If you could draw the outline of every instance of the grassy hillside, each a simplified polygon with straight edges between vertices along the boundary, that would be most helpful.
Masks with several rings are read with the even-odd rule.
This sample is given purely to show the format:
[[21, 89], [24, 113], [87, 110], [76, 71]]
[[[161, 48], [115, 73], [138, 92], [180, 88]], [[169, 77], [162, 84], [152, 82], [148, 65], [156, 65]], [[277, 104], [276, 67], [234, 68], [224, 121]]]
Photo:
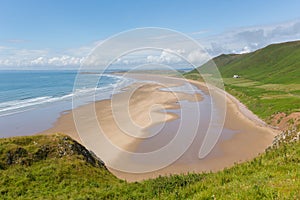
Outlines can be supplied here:
[[[202, 75], [212, 74], [211, 65], [216, 64], [223, 78], [225, 89], [246, 104], [250, 110], [265, 120], [270, 120], [271, 116], [279, 112], [283, 112], [289, 114], [293, 112], [300, 111], [300, 41], [296, 41], [279, 44], [273, 44], [251, 53], [238, 55], [238, 54], [221, 55], [208, 62], [199, 68]], [[201, 80], [198, 71], [194, 70], [184, 75], [188, 78]], [[238, 79], [232, 78], [235, 73], [242, 77]]]
[[215, 199], [300, 199], [300, 181], [300, 143], [280, 145], [279, 149], [272, 149], [252, 161], [237, 165], [229, 169], [216, 173], [194, 174], [163, 177], [138, 183], [129, 183], [119, 180], [110, 173], [100, 161], [79, 144], [64, 135], [54, 135], [50, 136], [37, 136], [0, 139], [0, 199]]
[[[237, 74], [244, 78], [260, 82], [266, 84], [270, 83], [275, 84], [300, 84], [300, 41], [296, 41], [294, 42], [290, 42], [278, 44], [273, 44], [261, 49], [251, 53], [238, 55], [239, 54], [221, 55], [213, 59], [215, 63], [218, 67], [221, 73], [223, 78], [231, 78], [235, 74]], [[202, 67], [201, 71], [205, 72], [209, 66], [209, 62]]]

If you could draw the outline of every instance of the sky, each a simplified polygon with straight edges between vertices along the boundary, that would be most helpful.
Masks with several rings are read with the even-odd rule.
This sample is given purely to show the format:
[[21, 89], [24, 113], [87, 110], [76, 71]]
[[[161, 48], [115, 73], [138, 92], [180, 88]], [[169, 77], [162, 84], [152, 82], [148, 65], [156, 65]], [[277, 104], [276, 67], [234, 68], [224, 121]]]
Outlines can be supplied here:
[[0, 0], [0, 69], [35, 67], [41, 67], [54, 68], [58, 66], [71, 67], [78, 66], [94, 47], [100, 42], [111, 36], [127, 30], [144, 27], [159, 27], [171, 29], [185, 34], [195, 39], [213, 56], [223, 53], [244, 53], [258, 49], [271, 43], [300, 39], [300, 0], [263, 0], [242, 1], [234, 0], [222, 1], [212, 0], [208, 1], [196, 0], [115, 0], [99, 0], [95, 1], [89, 0], [8, 0]]

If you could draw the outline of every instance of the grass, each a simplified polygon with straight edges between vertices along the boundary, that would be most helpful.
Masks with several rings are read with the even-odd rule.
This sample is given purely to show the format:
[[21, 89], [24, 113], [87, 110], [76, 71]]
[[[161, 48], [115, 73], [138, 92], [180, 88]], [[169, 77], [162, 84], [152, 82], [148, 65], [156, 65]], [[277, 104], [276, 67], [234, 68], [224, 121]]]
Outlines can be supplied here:
[[[252, 111], [261, 118], [268, 122], [275, 113], [282, 112], [288, 114], [299, 111], [300, 107], [300, 41], [299, 41], [270, 45], [264, 48], [251, 53], [238, 55], [238, 54], [221, 55], [217, 57], [198, 68], [201, 74], [214, 76], [214, 74], [211, 70], [211, 66], [216, 64], [222, 76], [226, 91], [237, 97], [242, 102]], [[183, 75], [187, 78], [202, 81], [202, 79], [196, 69]], [[233, 74], [237, 74], [242, 77], [237, 79], [232, 78]]]
[[[299, 66], [300, 60], [300, 41], [296, 41], [294, 42], [290, 42], [278, 44], [273, 44], [268, 46], [264, 48], [251, 53], [239, 55], [222, 55], [218, 57], [214, 58], [214, 60], [220, 71], [223, 77], [227, 78], [231, 78], [234, 74], [238, 74], [242, 77], [252, 80], [257, 81], [264, 84], [272, 83], [273, 84], [300, 84], [300, 70]], [[225, 57], [230, 57], [230, 62], [223, 61]], [[208, 65], [204, 65], [202, 70], [207, 70]]]
[[[253, 112], [257, 115], [264, 120], [268, 122], [272, 117], [275, 113], [282, 112], [288, 114], [299, 111], [300, 107], [300, 94], [299, 90], [300, 84], [268, 84], [266, 85], [260, 82], [248, 79], [242, 78], [238, 79], [228, 78], [223, 78], [225, 90], [237, 98], [249, 108]], [[195, 73], [191, 73], [189, 74], [185, 74], [185, 78], [202, 81], [199, 74]]]
[[225, 89], [230, 93], [236, 97], [248, 107], [252, 111], [261, 118], [267, 121], [271, 119], [273, 115], [279, 112], [283, 112], [287, 114], [298, 111], [300, 107], [300, 100], [299, 96], [293, 95], [291, 92], [293, 91], [287, 92], [284, 90], [267, 89], [262, 87], [258, 84], [252, 84], [251, 86], [247, 85], [247, 86], [238, 83], [234, 83], [228, 84], [225, 81]]
[[30, 165], [26, 165], [19, 163], [15, 163], [0, 170], [0, 198], [3, 199], [299, 199], [300, 184], [299, 180], [300, 176], [300, 143], [286, 144], [282, 145], [277, 149], [272, 149], [253, 160], [216, 173], [211, 173], [180, 175], [176, 175], [148, 180], [142, 182], [128, 183], [115, 177], [104, 167], [90, 163], [78, 152], [73, 152], [66, 150], [63, 156], [59, 156], [57, 149], [61, 148], [59, 144], [66, 143], [66, 147], [75, 142], [68, 138], [67, 143], [64, 135], [55, 135], [51, 136], [34, 136], [0, 140], [1, 152], [1, 162], [4, 166], [6, 162], [7, 153], [13, 151], [17, 148], [23, 148], [28, 152], [17, 159], [26, 159], [30, 158], [45, 145], [48, 145], [50, 154], [43, 158], [33, 161]]

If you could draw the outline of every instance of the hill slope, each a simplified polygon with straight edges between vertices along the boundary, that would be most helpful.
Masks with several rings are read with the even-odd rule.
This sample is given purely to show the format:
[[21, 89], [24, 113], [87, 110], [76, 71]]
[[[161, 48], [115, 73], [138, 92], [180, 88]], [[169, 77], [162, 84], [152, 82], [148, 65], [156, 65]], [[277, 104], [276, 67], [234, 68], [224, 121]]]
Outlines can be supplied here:
[[[264, 48], [251, 53], [245, 54], [237, 54], [221, 55], [213, 59], [219, 70], [224, 78], [231, 78], [235, 74], [237, 74], [244, 78], [265, 83], [274, 83], [286, 84], [291, 83], [295, 84], [296, 83], [300, 84], [300, 41], [296, 41], [294, 42], [290, 42], [278, 44], [273, 44], [268, 46]], [[211, 63], [209, 62], [198, 68], [204, 73], [208, 69]]]
[[216, 173], [194, 174], [163, 177], [138, 183], [129, 183], [119, 180], [108, 171], [101, 162], [83, 147], [68, 137], [61, 135], [53, 135], [49, 136], [35, 136], [0, 139], [0, 199], [188, 199], [284, 199], [299, 199], [300, 182], [298, 180], [300, 176], [300, 143], [280, 145], [279, 149], [272, 149], [252, 161], [237, 165], [229, 169]]
[[[270, 45], [264, 48], [251, 53], [243, 54], [234, 54], [224, 55], [224, 54], [214, 58], [198, 68], [202, 76], [209, 74], [214, 78], [214, 73], [211, 66], [216, 64], [221, 74], [226, 90], [236, 97], [258, 116], [275, 126], [277, 126], [277, 122], [272, 122], [273, 119], [282, 117], [274, 115], [281, 113], [289, 114], [300, 111], [300, 41], [293, 42], [290, 42]], [[198, 80], [202, 80], [197, 70], [194, 70], [185, 74], [185, 77]], [[237, 79], [232, 78], [235, 73], [242, 77]], [[293, 121], [300, 121], [298, 118]]]

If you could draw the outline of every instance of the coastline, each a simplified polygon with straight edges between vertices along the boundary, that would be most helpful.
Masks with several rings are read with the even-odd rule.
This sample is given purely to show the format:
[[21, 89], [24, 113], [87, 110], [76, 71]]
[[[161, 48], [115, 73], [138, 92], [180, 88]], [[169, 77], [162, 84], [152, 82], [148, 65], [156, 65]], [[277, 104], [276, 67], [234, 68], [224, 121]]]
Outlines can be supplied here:
[[[233, 165], [236, 163], [248, 160], [263, 152], [268, 146], [272, 144], [273, 139], [276, 134], [276, 130], [272, 129], [264, 124], [257, 121], [257, 117], [250, 111], [246, 116], [244, 111], [248, 110], [243, 104], [226, 93], [227, 105], [227, 110], [225, 122], [225, 127], [236, 132], [230, 138], [219, 140], [214, 151], [206, 158], [202, 160], [195, 160], [195, 157], [199, 150], [199, 141], [192, 144], [186, 153], [180, 159], [169, 166], [155, 172], [139, 174], [126, 173], [111, 169], [109, 169], [113, 174], [120, 178], [129, 181], [138, 181], [163, 175], [175, 174], [193, 172], [200, 172], [217, 171]], [[178, 115], [169, 112], [165, 115], [160, 112], [161, 107], [155, 109], [151, 108], [153, 104], [162, 104], [164, 109], [178, 109], [177, 100], [178, 96], [180, 100], [201, 101], [201, 97], [193, 97], [186, 94], [179, 93], [176, 98], [171, 92], [161, 91], [158, 89], [163, 85], [169, 87], [177, 86], [182, 84], [180, 78], [160, 76], [156, 76], [161, 83], [159, 84], [149, 83], [141, 85], [141, 90], [133, 92], [132, 110], [132, 118], [140, 126], [146, 129], [156, 124], [173, 121], [178, 119]], [[134, 152], [142, 141], [141, 139], [134, 138], [124, 134], [120, 134], [121, 132], [113, 121], [112, 115], [110, 115], [111, 100], [102, 100], [95, 103], [98, 119], [103, 122], [100, 126], [108, 132], [108, 138], [114, 143], [125, 150]], [[81, 142], [80, 138], [77, 134], [72, 115], [72, 111], [62, 115], [52, 128], [51, 128], [39, 134], [49, 134], [59, 132], [67, 134], [76, 140]], [[114, 95], [119, 103], [122, 101], [122, 96], [129, 92], [132, 86], [128, 86], [119, 94]], [[205, 84], [195, 81], [190, 80], [188, 81], [203, 91], [207, 92]], [[156, 119], [153, 123], [148, 115], [141, 115], [146, 110], [151, 110], [151, 118]], [[88, 107], [93, 105], [86, 105], [75, 109], [83, 111]], [[135, 78], [146, 79], [146, 75], [134, 75]], [[154, 95], [150, 98], [141, 98], [146, 95]], [[148, 76], [153, 78], [154, 75]], [[87, 129], [89, 128], [87, 123]]]
[[[178, 100], [196, 101], [201, 100], [201, 95], [191, 95], [178, 92], [175, 93], [159, 90], [163, 87], [170, 87], [179, 86], [179, 83], [174, 83], [166, 82], [162, 84], [154, 83], [148, 82], [150, 83], [135, 83], [122, 89], [121, 92], [113, 95], [114, 103], [114, 110], [111, 109], [112, 99], [101, 100], [85, 105], [78, 107], [73, 110], [65, 111], [61, 115], [51, 128], [36, 134], [42, 134], [63, 133], [68, 135], [80, 143], [84, 143], [83, 142], [78, 134], [74, 123], [73, 112], [75, 111], [82, 112], [84, 116], [86, 111], [95, 106], [97, 114], [96, 114], [102, 128], [110, 140], [121, 148], [130, 151], [134, 151], [135, 149], [133, 143], [138, 143], [141, 139], [131, 137], [118, 128], [118, 124], [114, 123], [114, 117], [121, 117], [119, 115], [125, 115], [129, 113], [121, 113], [125, 111], [122, 109], [124, 101], [127, 101], [128, 96], [130, 96], [129, 108], [131, 117], [135, 124], [142, 129], [146, 129], [154, 125], [178, 119], [179, 115], [166, 111], [167, 110], [179, 109]], [[90, 129], [88, 124], [87, 124], [85, 128]], [[160, 110], [165, 110], [165, 114]], [[161, 106], [155, 106], [156, 104]], [[118, 116], [114, 114], [118, 113]], [[141, 135], [142, 133], [137, 133]]]

